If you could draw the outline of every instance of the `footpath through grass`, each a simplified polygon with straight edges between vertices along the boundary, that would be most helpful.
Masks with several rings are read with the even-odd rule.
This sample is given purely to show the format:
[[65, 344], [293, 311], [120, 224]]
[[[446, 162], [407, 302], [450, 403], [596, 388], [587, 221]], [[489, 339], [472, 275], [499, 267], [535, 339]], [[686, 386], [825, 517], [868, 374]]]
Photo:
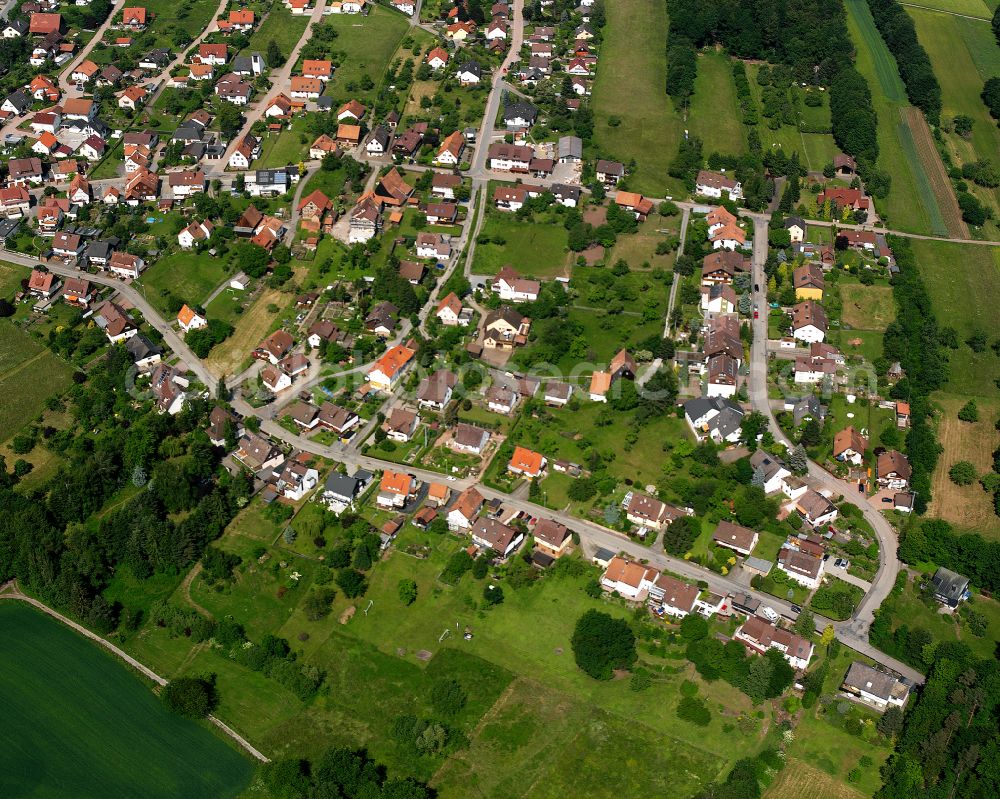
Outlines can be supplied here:
[[4, 709], [4, 723], [0, 729], [0, 749], [3, 753], [0, 791], [6, 796], [103, 798], [113, 796], [142, 796], [148, 799], [175, 797], [216, 799], [237, 796], [249, 782], [252, 765], [208, 730], [191, 721], [169, 714], [151, 690], [112, 656], [58, 622], [19, 602], [0, 602], [0, 628], [3, 632], [0, 650], [0, 704]]
[[627, 183], [632, 189], [654, 196], [683, 192], [681, 182], [668, 177], [667, 170], [683, 134], [683, 122], [665, 92], [666, 66], [665, 42], [668, 26], [666, 4], [661, 0], [619, 0], [608, 5], [600, 68], [593, 87], [592, 102], [595, 119], [595, 141], [603, 155], [626, 163], [634, 159], [637, 167]]
[[891, 227], [908, 231], [946, 235], [948, 231], [929, 179], [920, 160], [912, 132], [900, 113], [908, 106], [905, 89], [899, 75], [895, 61], [878, 32], [865, 0], [846, 0], [849, 30], [857, 48], [856, 66], [868, 81], [878, 119], [879, 162], [882, 169], [888, 171], [892, 178], [891, 190], [887, 198], [877, 201], [877, 206]]

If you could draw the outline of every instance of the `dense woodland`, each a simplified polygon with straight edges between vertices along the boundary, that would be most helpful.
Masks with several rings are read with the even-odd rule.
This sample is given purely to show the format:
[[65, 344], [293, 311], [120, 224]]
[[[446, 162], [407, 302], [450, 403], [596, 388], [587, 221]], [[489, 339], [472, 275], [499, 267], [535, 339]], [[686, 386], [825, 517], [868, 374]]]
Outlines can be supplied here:
[[[0, 582], [17, 576], [23, 586], [102, 633], [113, 631], [120, 623], [134, 629], [141, 621], [136, 610], [111, 606], [101, 595], [117, 568], [125, 566], [141, 579], [156, 573], [177, 573], [197, 560], [250, 496], [250, 482], [218, 469], [221, 451], [212, 446], [202, 426], [211, 405], [195, 399], [177, 416], [161, 415], [131, 386], [134, 369], [126, 351], [120, 346], [112, 348], [104, 361], [85, 375], [81, 372], [63, 401], [73, 420], [63, 431], [44, 426], [34, 431], [39, 440], [32, 445], [50, 448], [65, 460], [55, 475], [39, 488], [15, 492], [17, 477], [0, 468]], [[98, 518], [97, 514], [117, 495], [126, 498]]]
[[913, 20], [896, 0], [867, 0], [876, 25], [884, 41], [896, 60], [900, 75], [911, 103], [922, 110], [930, 124], [936, 125], [940, 122], [941, 102], [941, 90], [925, 50], [918, 40]]
[[[789, 68], [795, 81], [829, 87], [832, 133], [840, 149], [858, 159], [860, 173], [874, 196], [884, 196], [888, 191], [889, 177], [875, 169], [878, 152], [876, 133], [877, 120], [867, 83], [846, 55], [854, 51], [846, 26], [845, 8], [840, 0], [802, 0], [793, 4], [778, 0], [732, 0], [720, 3], [704, 3], [699, 0], [669, 0], [671, 25], [669, 47], [679, 55], [685, 47], [697, 48], [718, 44], [724, 45], [736, 58], [762, 60]], [[668, 79], [668, 93], [675, 97], [684, 95], [688, 82], [693, 83], [688, 57], [681, 60], [680, 75]]]
[[926, 684], [918, 695], [912, 698], [894, 753], [883, 769], [884, 784], [875, 799], [949, 799], [963, 797], [997, 797], [1000, 793], [1000, 664], [997, 660], [976, 660], [964, 643], [940, 643]]
[[890, 236], [889, 243], [893, 250], [899, 271], [893, 278], [892, 285], [897, 314], [896, 320], [887, 326], [884, 339], [884, 364], [900, 361], [906, 376], [890, 389], [892, 399], [908, 401], [911, 406], [911, 421], [905, 448], [913, 470], [911, 486], [917, 492], [916, 511], [923, 514], [931, 498], [931, 478], [940, 453], [940, 447], [931, 419], [930, 393], [945, 386], [948, 379], [948, 363], [944, 348], [944, 337], [935, 317], [931, 300], [920, 274], [908, 239]]

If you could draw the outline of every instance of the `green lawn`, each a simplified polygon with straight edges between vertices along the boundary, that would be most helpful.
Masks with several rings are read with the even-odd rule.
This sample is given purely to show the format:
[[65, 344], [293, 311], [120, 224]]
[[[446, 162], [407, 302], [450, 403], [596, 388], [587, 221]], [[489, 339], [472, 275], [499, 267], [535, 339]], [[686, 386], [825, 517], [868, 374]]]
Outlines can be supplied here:
[[[665, 44], [668, 26], [666, 4], [658, 0], [622, 0], [608, 5], [600, 67], [593, 88], [592, 103], [595, 119], [594, 140], [604, 155], [623, 162], [635, 159], [637, 169], [628, 179], [629, 188], [655, 196], [683, 193], [681, 182], [667, 177], [668, 164], [674, 157], [683, 134], [683, 121], [665, 92], [666, 61]], [[623, 102], [623, 87], [627, 87], [628, 102]]]
[[568, 235], [557, 213], [547, 212], [537, 216], [534, 222], [523, 222], [516, 219], [515, 214], [489, 209], [479, 237], [487, 236], [502, 242], [477, 243], [472, 268], [473, 273], [483, 275], [494, 275], [505, 265], [511, 265], [524, 276], [547, 279], [568, 275]]
[[242, 52], [247, 53], [254, 51], [264, 53], [272, 40], [277, 44], [285, 58], [289, 57], [292, 51], [306, 29], [309, 19], [309, 15], [293, 15], [283, 3], [273, 2], [267, 15], [257, 26], [250, 37], [248, 45]]
[[[156, 34], [158, 45], [174, 47], [172, 33], [176, 30], [184, 31], [192, 40], [202, 33], [218, 8], [217, 0], [191, 0], [185, 3], [180, 3], [175, 0], [150, 0], [143, 4], [152, 17], [152, 21], [148, 29]], [[104, 41], [113, 41], [113, 35], [122, 35], [109, 32]]]
[[892, 227], [908, 231], [946, 235], [948, 231], [928, 177], [920, 161], [911, 131], [900, 115], [908, 106], [905, 90], [894, 59], [877, 30], [865, 0], [846, 0], [848, 12], [848, 27], [857, 49], [856, 67], [868, 81], [878, 119], [879, 165], [892, 176], [891, 192], [885, 200], [877, 201], [877, 207]]
[[260, 156], [253, 166], [257, 168], [266, 168], [284, 166], [290, 164], [297, 164], [308, 157], [308, 149], [313, 138], [306, 131], [305, 117], [298, 116], [292, 123], [291, 127], [283, 129], [279, 132], [268, 132], [263, 135]]
[[912, 630], [922, 628], [930, 632], [935, 641], [963, 641], [980, 657], [994, 657], [996, 643], [1000, 638], [1000, 602], [977, 594], [971, 601], [971, 608], [987, 617], [988, 625], [987, 634], [981, 637], [974, 635], [960, 614], [939, 613], [940, 605], [932, 599], [924, 600], [918, 587], [922, 580], [919, 576], [910, 580], [899, 597], [893, 600], [892, 630], [904, 624]]
[[5, 723], [0, 734], [0, 745], [4, 754], [3, 785], [7, 796], [57, 797], [71, 795], [79, 798], [140, 795], [146, 797], [234, 797], [248, 784], [252, 768], [249, 762], [202, 726], [169, 713], [147, 686], [111, 655], [52, 619], [25, 605], [8, 601], [0, 604], [0, 624], [4, 631], [4, 645], [0, 650], [0, 699], [5, 709]]
[[746, 151], [746, 145], [741, 112], [738, 103], [729, 58], [723, 54], [710, 50], [699, 55], [697, 63], [697, 74], [687, 122], [691, 135], [702, 139], [705, 154], [716, 152], [729, 155], [739, 155]]
[[164, 313], [168, 312], [169, 296], [174, 296], [189, 304], [201, 304], [231, 271], [231, 267], [224, 259], [211, 256], [206, 252], [176, 251], [159, 260], [142, 275], [141, 284], [148, 300]]
[[[0, 389], [5, 399], [0, 405], [0, 441], [5, 440], [19, 430], [42, 411], [44, 401], [51, 395], [60, 393], [71, 384], [72, 367], [6, 318], [0, 322]], [[42, 375], [45, 379], [35, 379]]]
[[[956, 164], [982, 160], [995, 160], [1000, 150], [1000, 129], [989, 114], [981, 97], [985, 79], [1000, 74], [1000, 50], [994, 40], [988, 41], [994, 62], [984, 66], [988, 71], [985, 75], [978, 69], [969, 47], [969, 41], [963, 33], [967, 28], [958, 24], [973, 22], [949, 15], [912, 8], [907, 8], [915, 23], [919, 40], [927, 51], [941, 88], [942, 102], [942, 118], [946, 120], [962, 113], [974, 119], [970, 140], [954, 134], [944, 134]], [[997, 190], [972, 187], [972, 191], [997, 212], [1000, 208]], [[978, 24], [983, 36], [989, 37], [989, 26]]]
[[[1000, 302], [1000, 248], [915, 240], [912, 244], [919, 268], [930, 293], [938, 323], [943, 326], [955, 327], [961, 341], [976, 328], [992, 333], [996, 329], [995, 310]], [[951, 393], [987, 396], [996, 395], [993, 380], [997, 374], [998, 359], [990, 348], [978, 355], [962, 343], [958, 350], [950, 351], [950, 377], [948, 389]]]
[[[348, 15], [331, 15], [324, 18], [322, 25], [334, 28], [339, 34], [332, 44], [332, 52], [338, 55], [340, 63], [328, 84], [327, 93], [338, 103], [354, 98], [368, 105], [373, 101], [383, 75], [409, 28], [407, 18], [397, 12], [374, 6], [367, 17]], [[362, 88], [361, 83], [365, 76], [370, 77], [374, 85], [369, 89]]]

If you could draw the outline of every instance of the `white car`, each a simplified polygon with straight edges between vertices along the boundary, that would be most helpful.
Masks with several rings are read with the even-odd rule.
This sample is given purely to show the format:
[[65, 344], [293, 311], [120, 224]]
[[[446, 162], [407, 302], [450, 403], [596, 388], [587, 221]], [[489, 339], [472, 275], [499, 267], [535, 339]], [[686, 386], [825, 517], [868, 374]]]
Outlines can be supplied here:
[[771, 622], [775, 622], [779, 619], [779, 615], [772, 607], [768, 606], [763, 606], [760, 610], [761, 615], [762, 615]]

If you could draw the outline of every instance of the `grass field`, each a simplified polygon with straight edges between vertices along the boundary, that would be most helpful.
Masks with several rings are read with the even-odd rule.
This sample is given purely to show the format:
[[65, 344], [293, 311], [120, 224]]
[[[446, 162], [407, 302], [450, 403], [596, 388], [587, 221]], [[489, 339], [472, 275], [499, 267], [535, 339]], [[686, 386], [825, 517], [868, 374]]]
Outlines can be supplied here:
[[295, 164], [307, 158], [309, 146], [311, 139], [307, 133], [304, 118], [300, 116], [294, 119], [290, 127], [283, 129], [279, 132], [266, 132], [262, 137], [260, 157], [255, 163], [255, 167], [264, 168], [284, 166], [290, 164]]
[[862, 799], [865, 795], [844, 783], [800, 760], [789, 757], [784, 768], [764, 795], [764, 799]]
[[[281, 309], [290, 303], [293, 295], [270, 289], [265, 289], [247, 311], [237, 318], [234, 334], [213, 349], [208, 358], [204, 359], [205, 366], [217, 375], [231, 375], [237, 372], [239, 368], [250, 356], [250, 352], [267, 334]], [[272, 313], [267, 307], [273, 304], [279, 307], [279, 312]]]
[[[175, 28], [184, 31], [194, 40], [205, 28], [219, 6], [216, 0], [193, 0], [189, 3], [181, 3], [174, 0], [150, 0], [144, 4], [153, 19], [149, 29], [155, 33], [161, 46], [174, 46], [171, 33]], [[104, 41], [113, 41], [113, 32], [109, 32]]]
[[971, 601], [971, 606], [987, 618], [987, 631], [983, 637], [974, 636], [960, 614], [941, 613], [939, 604], [932, 599], [925, 601], [918, 588], [922, 578], [918, 576], [910, 580], [899, 597], [894, 600], [892, 622], [893, 631], [905, 623], [910, 629], [922, 628], [930, 632], [935, 641], [964, 641], [977, 657], [992, 658], [995, 654], [996, 641], [1000, 639], [1000, 602], [977, 594]]
[[[993, 10], [996, 6], [996, 0], [991, 0], [987, 3], [982, 0], [920, 0], [912, 4], [955, 14], [961, 14], [979, 18], [986, 21], [990, 20]], [[904, 5], [911, 5], [907, 1]]]
[[0, 649], [0, 699], [5, 709], [5, 722], [0, 733], [4, 767], [0, 782], [5, 796], [55, 797], [72, 795], [81, 799], [112, 796], [175, 797], [233, 797], [240, 793], [249, 781], [252, 765], [206, 729], [168, 713], [150, 689], [109, 654], [57, 622], [24, 605], [8, 601], [0, 604], [0, 625], [5, 643]]
[[992, 497], [984, 491], [978, 482], [964, 487], [955, 485], [948, 477], [948, 471], [955, 462], [962, 460], [972, 461], [981, 475], [992, 470], [992, 453], [996, 446], [996, 435], [994, 425], [1000, 411], [1000, 400], [977, 398], [980, 420], [975, 423], [961, 422], [957, 417], [958, 410], [969, 400], [967, 396], [947, 394], [936, 394], [933, 401], [942, 408], [942, 414], [938, 427], [938, 438], [943, 450], [933, 477], [932, 487], [933, 497], [929, 510], [930, 515], [942, 518], [963, 529], [975, 531], [994, 539], [1000, 539], [1000, 518], [994, 513]]
[[[919, 268], [930, 293], [939, 325], [955, 327], [961, 341], [976, 328], [990, 333], [996, 330], [995, 310], [1000, 304], [1000, 249], [985, 246], [914, 240], [912, 244]], [[963, 344], [955, 351], [950, 351], [950, 367], [948, 391], [957, 395], [995, 396], [994, 379], [998, 372], [998, 359], [991, 349], [977, 355]]]
[[[323, 25], [334, 28], [339, 34], [331, 49], [341, 55], [341, 64], [328, 84], [327, 93], [338, 103], [354, 98], [368, 105], [375, 97], [379, 83], [409, 27], [407, 18], [396, 12], [376, 6], [372, 8], [370, 14], [364, 18], [351, 15], [331, 15], [324, 18]], [[376, 86], [366, 91], [359, 86], [363, 76], [369, 76]]]
[[0, 441], [6, 440], [42, 411], [42, 404], [49, 396], [59, 393], [69, 386], [73, 370], [70, 366], [26, 333], [15, 326], [6, 318], [0, 321], [0, 389], [5, 399], [0, 405]]
[[893, 176], [891, 190], [886, 200], [877, 201], [877, 207], [890, 226], [907, 231], [947, 235], [949, 231], [933, 186], [921, 161], [916, 140], [903, 115], [908, 106], [904, 86], [899, 76], [895, 61], [879, 34], [865, 0], [846, 0], [849, 30], [857, 48], [856, 65], [868, 82], [878, 118], [879, 165]]
[[[811, 171], [821, 171], [826, 163], [832, 163], [834, 156], [839, 153], [839, 149], [833, 139], [832, 134], [802, 133], [796, 126], [782, 125], [772, 131], [767, 120], [763, 119], [757, 127], [763, 149], [781, 148], [784, 153], [789, 156], [794, 152], [799, 152], [801, 162]], [[824, 104], [816, 109], [804, 105], [805, 91], [794, 85], [791, 90], [799, 99], [799, 110], [805, 120], [818, 124], [830, 125], [830, 114], [827, 93], [819, 93]], [[752, 63], [746, 65], [752, 95], [758, 107], [762, 107], [762, 91], [757, 81], [760, 64]]]
[[550, 279], [557, 276], [569, 276], [567, 243], [568, 235], [559, 217], [552, 213], [542, 214], [532, 223], [518, 221], [513, 214], [489, 209], [480, 234], [503, 239], [504, 245], [477, 243], [472, 266], [472, 273], [484, 275], [496, 274], [505, 265], [509, 264], [527, 277]]
[[720, 52], [708, 51], [698, 57], [697, 76], [686, 124], [692, 135], [702, 139], [705, 153], [717, 152], [729, 155], [739, 155], [746, 151], [746, 143], [729, 58]]
[[207, 252], [197, 253], [186, 251], [177, 251], [166, 256], [157, 262], [142, 275], [141, 282], [147, 299], [162, 312], [167, 313], [168, 295], [171, 294], [189, 304], [201, 304], [229, 273], [227, 261], [211, 256]]
[[307, 15], [293, 15], [287, 7], [281, 2], [273, 2], [267, 15], [254, 31], [250, 37], [248, 45], [242, 52], [247, 53], [254, 51], [264, 53], [272, 40], [277, 44], [285, 58], [288, 58], [307, 26], [309, 19]]
[[[629, 188], [654, 196], [683, 192], [681, 182], [667, 177], [668, 164], [674, 157], [683, 134], [683, 122], [665, 92], [666, 58], [664, 43], [668, 26], [665, 3], [655, 0], [621, 0], [608, 5], [600, 68], [593, 87], [592, 102], [595, 119], [595, 141], [602, 152], [611, 158], [625, 162], [635, 158], [636, 170], [628, 179]], [[623, 89], [628, 86], [628, 102], [622, 102]], [[613, 127], [609, 123], [613, 118], [621, 123]]]
[[608, 263], [613, 264], [622, 258], [633, 270], [642, 269], [646, 263], [653, 269], [671, 269], [676, 259], [676, 252], [663, 255], [656, 255], [656, 246], [668, 236], [659, 230], [668, 230], [675, 235], [679, 234], [680, 215], [670, 218], [653, 216], [640, 225], [636, 233], [619, 237], [608, 259]]
[[[920, 43], [927, 51], [942, 91], [942, 117], [946, 120], [962, 113], [974, 119], [971, 136], [967, 140], [955, 133], [944, 135], [954, 162], [960, 164], [978, 160], [995, 160], [1000, 150], [1000, 130], [988, 112], [980, 96], [986, 78], [1000, 74], [1000, 50], [990, 35], [988, 26], [978, 24], [982, 36], [987, 37], [988, 49], [976, 43], [977, 53], [991, 53], [993, 62], [978, 66], [970, 51], [970, 38], [974, 31], [958, 22], [977, 24], [950, 15], [910, 8], [908, 12], [915, 22]], [[972, 191], [996, 212], [1000, 211], [997, 191], [973, 186]]]
[[891, 286], [865, 286], [859, 283], [840, 282], [839, 286], [843, 308], [841, 317], [843, 322], [853, 328], [883, 330], [895, 319], [896, 314]]

